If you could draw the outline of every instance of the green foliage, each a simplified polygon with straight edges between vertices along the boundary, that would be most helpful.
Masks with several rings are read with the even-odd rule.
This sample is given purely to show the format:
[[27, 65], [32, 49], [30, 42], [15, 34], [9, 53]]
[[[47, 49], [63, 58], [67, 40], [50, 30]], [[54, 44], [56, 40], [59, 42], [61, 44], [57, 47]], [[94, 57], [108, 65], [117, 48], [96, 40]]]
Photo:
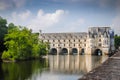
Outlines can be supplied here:
[[48, 53], [49, 47], [49, 43], [45, 42], [44, 44], [43, 41], [40, 45], [40, 55], [45, 55], [45, 53]]
[[[10, 25], [9, 23], [8, 34], [7, 33], [4, 39], [6, 41], [5, 44], [8, 50], [9, 51], [5, 51], [2, 56], [2, 59], [4, 59], [8, 58], [13, 60], [20, 59], [27, 59], [35, 57], [38, 57], [42, 55], [42, 54], [46, 54], [47, 50], [47, 46], [46, 43], [39, 42], [38, 36], [37, 34], [33, 34], [32, 31], [24, 27], [19, 27], [21, 26], [17, 27], [19, 26], [13, 26], [15, 25], [11, 23]], [[11, 55], [6, 57], [7, 56], [4, 55]]]
[[5, 18], [4, 20], [1, 16], [0, 18], [0, 52], [2, 52], [6, 49], [4, 45], [4, 37], [6, 33], [7, 35], [7, 24], [6, 26], [7, 22]]
[[3, 55], [2, 56], [3, 59], [9, 59], [10, 57], [10, 55], [8, 51], [4, 51]]
[[115, 38], [115, 47], [117, 50], [120, 46], [120, 36], [116, 35], [115, 34], [114, 40]]

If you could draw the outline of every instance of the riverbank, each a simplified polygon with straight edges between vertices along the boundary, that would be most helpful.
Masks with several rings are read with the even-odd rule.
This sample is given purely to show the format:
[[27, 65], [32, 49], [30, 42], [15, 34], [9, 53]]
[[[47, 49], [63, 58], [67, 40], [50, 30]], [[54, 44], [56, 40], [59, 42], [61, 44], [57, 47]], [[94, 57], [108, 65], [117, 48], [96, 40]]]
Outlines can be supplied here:
[[117, 51], [114, 55], [108, 58], [103, 64], [96, 68], [91, 71], [85, 75], [81, 78], [78, 80], [120, 80], [120, 51]]
[[1, 62], [9, 63], [14, 62], [27, 61], [37, 60], [41, 60], [49, 58], [48, 57], [48, 55], [42, 55], [44, 56], [37, 57], [33, 57], [25, 59], [18, 59], [14, 60], [10, 59], [0, 59], [0, 63]]

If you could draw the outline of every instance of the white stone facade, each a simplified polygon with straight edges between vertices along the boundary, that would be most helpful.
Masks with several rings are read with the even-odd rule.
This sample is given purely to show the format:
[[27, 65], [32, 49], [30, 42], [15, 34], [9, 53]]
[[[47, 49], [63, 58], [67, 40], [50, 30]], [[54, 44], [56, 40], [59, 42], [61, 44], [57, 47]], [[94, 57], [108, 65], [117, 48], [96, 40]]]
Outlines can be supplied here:
[[111, 29], [110, 27], [90, 27], [88, 31], [88, 34], [87, 32], [68, 33], [40, 33], [39, 38], [44, 42], [48, 42], [50, 45], [50, 49], [49, 53], [54, 54], [81, 54], [94, 54], [98, 53], [99, 50], [101, 54], [102, 52], [102, 55], [109, 54], [109, 52], [114, 50], [114, 33]]

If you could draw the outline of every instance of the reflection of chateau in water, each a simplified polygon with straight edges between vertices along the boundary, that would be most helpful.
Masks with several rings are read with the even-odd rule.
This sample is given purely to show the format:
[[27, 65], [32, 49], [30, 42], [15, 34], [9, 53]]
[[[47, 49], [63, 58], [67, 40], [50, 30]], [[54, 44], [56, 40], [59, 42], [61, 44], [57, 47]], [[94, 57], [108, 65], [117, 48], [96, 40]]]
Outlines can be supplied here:
[[47, 42], [50, 43], [50, 49], [49, 53], [54, 54], [94, 54], [99, 53], [105, 55], [103, 54], [108, 54], [109, 52], [114, 50], [114, 31], [112, 31], [110, 27], [90, 27], [88, 30], [88, 32], [84, 32], [68, 33], [41, 33], [41, 30], [40, 33], [39, 38], [42, 39], [43, 42]]
[[71, 74], [75, 73], [76, 74], [81, 74], [79, 73], [83, 74], [88, 72], [92, 69], [96, 67], [106, 60], [107, 58], [107, 56], [96, 56], [86, 55], [82, 56], [76, 55], [77, 56], [68, 55], [66, 56], [59, 55], [55, 56], [49, 56], [48, 60], [49, 58], [49, 67], [52, 73], [53, 72], [58, 72]]

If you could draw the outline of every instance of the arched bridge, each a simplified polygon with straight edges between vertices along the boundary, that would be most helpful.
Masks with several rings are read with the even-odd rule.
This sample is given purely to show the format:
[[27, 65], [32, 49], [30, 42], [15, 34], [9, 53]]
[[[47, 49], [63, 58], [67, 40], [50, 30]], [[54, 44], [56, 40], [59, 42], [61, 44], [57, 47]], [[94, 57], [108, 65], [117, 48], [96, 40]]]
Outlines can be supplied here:
[[[60, 48], [62, 49], [55, 48], [51, 48], [49, 52], [50, 55], [84, 55], [88, 53], [84, 51], [86, 50], [83, 48], [78, 49], [80, 48]], [[95, 49], [93, 53], [91, 54], [94, 55], [103, 55], [102, 50], [100, 49]]]

